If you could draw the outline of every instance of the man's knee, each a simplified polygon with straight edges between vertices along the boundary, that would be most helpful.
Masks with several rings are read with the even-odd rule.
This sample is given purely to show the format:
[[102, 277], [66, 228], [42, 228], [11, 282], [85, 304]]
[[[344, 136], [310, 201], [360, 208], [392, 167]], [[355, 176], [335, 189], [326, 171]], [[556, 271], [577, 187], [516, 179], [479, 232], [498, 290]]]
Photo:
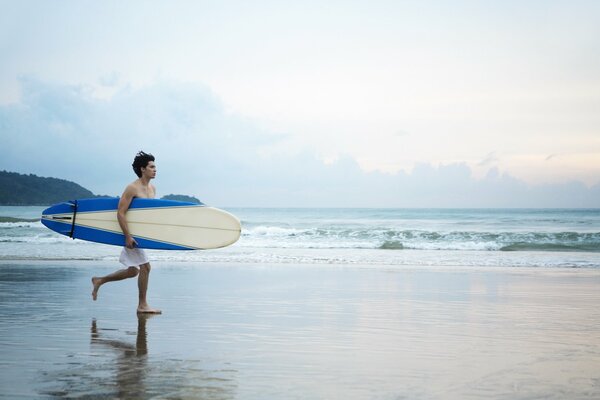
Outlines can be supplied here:
[[151, 267], [149, 262], [144, 264], [140, 265], [140, 269], [145, 272], [150, 272]]
[[127, 271], [130, 277], [135, 277], [137, 276], [139, 272], [138, 268], [131, 266], [129, 267], [128, 267]]

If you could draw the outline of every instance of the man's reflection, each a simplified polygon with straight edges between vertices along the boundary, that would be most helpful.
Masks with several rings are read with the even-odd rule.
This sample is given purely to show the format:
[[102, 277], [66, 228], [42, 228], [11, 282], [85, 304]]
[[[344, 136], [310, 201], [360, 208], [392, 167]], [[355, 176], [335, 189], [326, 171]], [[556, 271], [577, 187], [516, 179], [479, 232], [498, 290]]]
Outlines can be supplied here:
[[[207, 370], [199, 368], [197, 362], [186, 360], [165, 360], [148, 362], [149, 352], [147, 343], [148, 335], [146, 327], [146, 322], [157, 314], [140, 314], [138, 316], [138, 326], [135, 343], [110, 338], [120, 331], [98, 327], [97, 321], [93, 318], [91, 328], [91, 340], [92, 346], [101, 346], [112, 350], [115, 356], [107, 356], [113, 361], [96, 364], [94, 376], [96, 383], [102, 382], [102, 388], [97, 392], [106, 394], [106, 389], [112, 389], [111, 398], [136, 399], [151, 398], [155, 396], [173, 396], [177, 398], [197, 398], [219, 400], [231, 399], [235, 397], [236, 384], [234, 379], [236, 371], [228, 369]], [[105, 377], [98, 377], [106, 372], [115, 373], [114, 385], [108, 383]], [[105, 359], [106, 352], [102, 351], [100, 360]], [[87, 390], [95, 391], [87, 385]]]
[[144, 397], [146, 391], [145, 378], [147, 370], [147, 356], [148, 352], [147, 341], [146, 321], [156, 315], [138, 313], [138, 326], [135, 345], [124, 341], [105, 338], [98, 327], [95, 319], [92, 320], [91, 333], [91, 340], [92, 344], [105, 346], [116, 351], [117, 355], [115, 359], [115, 363], [117, 368], [116, 375], [116, 379], [118, 394], [118, 398], [140, 398]]

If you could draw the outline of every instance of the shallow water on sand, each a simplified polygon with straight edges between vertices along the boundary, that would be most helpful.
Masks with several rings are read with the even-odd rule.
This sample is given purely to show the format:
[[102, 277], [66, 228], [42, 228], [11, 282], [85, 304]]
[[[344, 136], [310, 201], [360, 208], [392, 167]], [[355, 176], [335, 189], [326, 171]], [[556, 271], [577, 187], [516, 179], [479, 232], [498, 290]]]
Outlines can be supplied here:
[[111, 273], [115, 265], [97, 262], [78, 264], [63, 262], [0, 262], [0, 396], [4, 398], [143, 398], [263, 399], [328, 398], [359, 399], [459, 399], [600, 398], [600, 272], [596, 270], [548, 270], [493, 268], [387, 268], [383, 267], [214, 265], [181, 263], [155, 265], [150, 276], [149, 305], [163, 309], [163, 316], [136, 317], [137, 284], [134, 279], [102, 286], [97, 303], [91, 300], [90, 276]]

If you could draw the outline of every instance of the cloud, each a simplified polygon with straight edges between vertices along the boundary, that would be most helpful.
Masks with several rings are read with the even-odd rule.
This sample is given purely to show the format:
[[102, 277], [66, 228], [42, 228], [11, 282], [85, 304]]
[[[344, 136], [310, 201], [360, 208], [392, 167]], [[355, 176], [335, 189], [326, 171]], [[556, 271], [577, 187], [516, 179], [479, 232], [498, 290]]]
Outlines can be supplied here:
[[99, 82], [102, 86], [113, 87], [117, 86], [120, 78], [118, 73], [115, 71], [111, 72], [111, 73], [104, 75], [98, 80]]
[[191, 186], [192, 182], [213, 182], [252, 163], [252, 156], [263, 144], [276, 141], [273, 135], [269, 137], [242, 119], [227, 115], [218, 101], [207, 88], [197, 85], [185, 85], [164, 82], [136, 90], [125, 88], [107, 100], [95, 98], [89, 86], [53, 85], [31, 79], [22, 79], [23, 102], [0, 108], [3, 142], [9, 144], [2, 149], [3, 168], [73, 179], [98, 191], [116, 193], [129, 178], [135, 178], [129, 166], [134, 154], [141, 149], [155, 153], [164, 167], [165, 176], [176, 185]]
[[497, 163], [498, 162], [498, 158], [496, 156], [496, 152], [492, 152], [487, 155], [486, 158], [481, 161], [476, 165], [481, 166], [488, 166], [491, 164]]
[[405, 137], [410, 135], [410, 133], [404, 130], [397, 130], [394, 134], [395, 137]]
[[[51, 84], [30, 77], [21, 79], [22, 101], [0, 107], [0, 169], [63, 178], [75, 181], [97, 193], [118, 195], [124, 186], [135, 178], [130, 166], [133, 156], [140, 150], [154, 153], [157, 158], [158, 174], [156, 185], [160, 194], [179, 193], [194, 195], [210, 204], [225, 206], [430, 207], [600, 207], [600, 184], [590, 188], [578, 182], [540, 186], [531, 186], [495, 168], [490, 169], [483, 179], [475, 180], [468, 165], [460, 163], [434, 165], [424, 162], [415, 165], [411, 172], [400, 172], [393, 175], [362, 170], [356, 160], [346, 155], [328, 163], [319, 158], [315, 149], [291, 147], [287, 136], [263, 130], [256, 122], [228, 112], [209, 88], [201, 85], [162, 81], [137, 89], [119, 85], [119, 78], [106, 80], [116, 85], [110, 98], [99, 97], [93, 87], [82, 85]], [[482, 163], [486, 165], [495, 161], [495, 153], [490, 153]]]

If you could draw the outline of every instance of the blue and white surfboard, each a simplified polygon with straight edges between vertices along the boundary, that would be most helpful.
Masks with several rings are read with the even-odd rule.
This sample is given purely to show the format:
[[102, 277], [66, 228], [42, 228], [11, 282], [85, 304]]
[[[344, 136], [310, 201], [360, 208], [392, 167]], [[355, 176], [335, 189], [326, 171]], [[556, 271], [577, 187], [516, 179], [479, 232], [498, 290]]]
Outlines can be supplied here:
[[[239, 220], [228, 212], [205, 205], [168, 200], [135, 198], [132, 202], [126, 214], [129, 230], [140, 248], [152, 249], [181, 250], [214, 249], [227, 246], [237, 241], [241, 233], [241, 225]], [[50, 229], [66, 236], [83, 240], [119, 246], [125, 246], [125, 238], [117, 220], [117, 211], [119, 198], [96, 198], [92, 199], [83, 199], [56, 204], [43, 211], [41, 222]]]

